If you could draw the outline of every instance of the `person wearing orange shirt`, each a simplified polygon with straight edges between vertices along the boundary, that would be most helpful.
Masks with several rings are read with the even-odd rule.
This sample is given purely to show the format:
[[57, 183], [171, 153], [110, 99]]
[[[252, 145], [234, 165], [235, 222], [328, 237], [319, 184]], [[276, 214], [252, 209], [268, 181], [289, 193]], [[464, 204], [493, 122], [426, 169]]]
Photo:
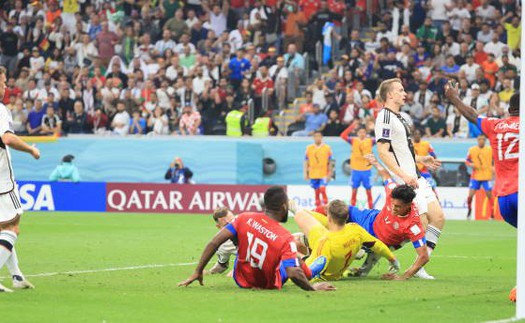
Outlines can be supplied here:
[[[422, 140], [422, 134], [420, 130], [415, 130], [413, 136], [413, 141], [414, 149], [416, 156], [424, 157], [427, 156], [431, 156], [436, 159], [438, 159], [432, 146], [429, 141]], [[417, 166], [420, 172], [421, 176], [427, 179], [431, 185], [433, 190], [435, 192], [436, 183], [431, 174], [428, 168], [422, 163], [417, 163]]]
[[326, 187], [332, 175], [331, 163], [332, 159], [332, 151], [330, 146], [322, 142], [323, 137], [321, 131], [315, 131], [313, 135], [314, 143], [307, 147], [303, 166], [304, 174], [304, 179], [309, 181], [311, 186], [315, 192], [315, 203], [317, 207], [321, 205], [326, 205], [328, 202], [326, 191]]
[[352, 152], [350, 157], [351, 173], [351, 182], [352, 190], [351, 205], [355, 207], [357, 200], [357, 194], [358, 190], [361, 185], [365, 188], [367, 196], [369, 210], [373, 208], [373, 198], [371, 189], [372, 187], [370, 181], [372, 164], [364, 157], [372, 153], [372, 149], [376, 139], [368, 138], [367, 135], [366, 130], [363, 126], [357, 130], [357, 137], [351, 136], [350, 134], [353, 130], [356, 124], [352, 124], [339, 136], [345, 141], [352, 145]]
[[468, 204], [468, 210], [467, 219], [470, 219], [471, 216], [473, 196], [482, 186], [485, 191], [486, 195], [489, 200], [489, 203], [492, 203], [492, 183], [491, 185], [493, 166], [493, 160], [492, 149], [490, 146], [486, 146], [486, 138], [483, 134], [477, 137], [478, 145], [470, 148], [468, 154], [465, 164], [473, 169], [469, 187], [470, 188], [467, 202]]
[[305, 12], [298, 10], [297, 4], [294, 2], [286, 2], [284, 10], [287, 14], [286, 22], [284, 26], [284, 48], [287, 48], [289, 44], [295, 43], [298, 51], [301, 52], [303, 51], [304, 33], [302, 28], [306, 26], [308, 22]]
[[486, 78], [489, 80], [491, 88], [495, 87], [496, 79], [496, 74], [499, 70], [499, 67], [495, 61], [495, 57], [493, 53], [488, 55], [488, 60], [484, 62], [480, 65], [482, 68]]

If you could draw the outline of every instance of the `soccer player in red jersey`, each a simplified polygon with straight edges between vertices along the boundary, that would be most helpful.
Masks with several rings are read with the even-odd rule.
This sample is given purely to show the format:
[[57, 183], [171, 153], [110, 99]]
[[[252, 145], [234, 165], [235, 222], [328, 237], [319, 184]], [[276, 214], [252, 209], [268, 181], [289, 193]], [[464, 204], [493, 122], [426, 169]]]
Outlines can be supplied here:
[[520, 120], [519, 113], [519, 92], [511, 96], [509, 107], [509, 117], [503, 119], [487, 118], [479, 115], [475, 109], [463, 103], [459, 96], [458, 85], [450, 82], [445, 87], [445, 95], [467, 120], [478, 125], [481, 130], [488, 138], [493, 149], [493, 156], [496, 176], [493, 190], [493, 194], [497, 197], [501, 214], [505, 221], [511, 225], [517, 228], [518, 198], [518, 182], [519, 148], [519, 124]]
[[[392, 280], [405, 280], [415, 275], [429, 260], [429, 255], [426, 246], [425, 230], [419, 216], [420, 212], [417, 207], [415, 200], [416, 196], [415, 190], [409, 185], [398, 185], [392, 180], [388, 171], [380, 165], [373, 155], [366, 155], [366, 158], [377, 170], [379, 175], [383, 177], [386, 193], [386, 199], [385, 204], [382, 210], [372, 209], [366, 209], [360, 210], [353, 206], [349, 206], [349, 215], [348, 222], [357, 223], [362, 227], [370, 234], [378, 239], [392, 249], [399, 249], [407, 241], [411, 241], [417, 253], [417, 258], [413, 265], [401, 275], [397, 275], [392, 273], [384, 275], [382, 278]], [[352, 270], [352, 275], [359, 276], [366, 276], [379, 259], [375, 254], [370, 253], [361, 268]]]
[[273, 289], [281, 289], [285, 281], [289, 278], [299, 287], [307, 291], [322, 290], [335, 290], [335, 287], [327, 283], [310, 284], [309, 280], [319, 275], [326, 265], [326, 257], [320, 257], [309, 268], [297, 259], [297, 247], [291, 233], [279, 224], [287, 221], [288, 215], [288, 198], [283, 188], [275, 186], [270, 188], [265, 192], [264, 199], [266, 213], [247, 212], [238, 215], [236, 219], [220, 231], [208, 244], [203, 252], [199, 263], [193, 275], [178, 285], [187, 286], [197, 280], [203, 286], [203, 270], [220, 245], [229, 239], [237, 243], [238, 249], [237, 258], [234, 267], [233, 277], [238, 286], [242, 288]]
[[492, 148], [496, 175], [493, 192], [498, 198], [500, 208], [500, 212], [505, 221], [517, 228], [517, 214], [518, 174], [519, 142], [519, 93], [514, 94], [510, 99], [509, 112], [510, 116], [504, 119], [488, 118], [479, 115], [475, 109], [463, 103], [458, 95], [458, 87], [447, 83], [445, 94], [452, 104], [456, 106], [463, 116], [469, 121], [478, 125], [489, 140]]

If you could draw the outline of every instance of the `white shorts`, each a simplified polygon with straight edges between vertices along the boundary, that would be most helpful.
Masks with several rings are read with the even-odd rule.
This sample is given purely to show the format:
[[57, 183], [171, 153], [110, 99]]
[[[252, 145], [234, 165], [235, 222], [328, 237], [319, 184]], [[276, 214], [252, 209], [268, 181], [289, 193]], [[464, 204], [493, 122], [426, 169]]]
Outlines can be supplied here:
[[428, 204], [435, 201], [438, 201], [434, 191], [433, 191], [431, 186], [429, 182], [424, 178], [420, 177], [417, 182], [418, 182], [418, 189], [416, 189], [416, 204], [418, 208], [420, 214], [427, 213], [428, 211]]
[[23, 211], [17, 189], [15, 189], [7, 193], [0, 194], [0, 223], [8, 222], [14, 219], [19, 215], [23, 214]]

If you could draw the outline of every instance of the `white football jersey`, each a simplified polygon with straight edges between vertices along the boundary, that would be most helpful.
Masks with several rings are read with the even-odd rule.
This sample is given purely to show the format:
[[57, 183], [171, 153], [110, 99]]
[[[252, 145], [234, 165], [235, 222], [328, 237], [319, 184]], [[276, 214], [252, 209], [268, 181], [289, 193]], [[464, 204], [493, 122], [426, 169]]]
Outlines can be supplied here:
[[11, 163], [11, 159], [8, 146], [3, 143], [1, 138], [6, 132], [10, 132], [14, 133], [13, 126], [13, 122], [11, 113], [4, 104], [0, 103], [0, 194], [8, 193], [14, 189], [15, 185], [13, 169]]
[[[387, 108], [383, 108], [378, 114], [375, 125], [375, 136], [376, 142], [386, 142], [390, 143], [390, 148], [395, 160], [400, 167], [406, 174], [419, 178], [420, 174], [415, 161], [415, 153], [412, 141], [412, 136], [409, 123], [404, 119], [402, 115], [394, 112]], [[388, 170], [397, 183], [403, 183], [403, 181], [389, 170]]]

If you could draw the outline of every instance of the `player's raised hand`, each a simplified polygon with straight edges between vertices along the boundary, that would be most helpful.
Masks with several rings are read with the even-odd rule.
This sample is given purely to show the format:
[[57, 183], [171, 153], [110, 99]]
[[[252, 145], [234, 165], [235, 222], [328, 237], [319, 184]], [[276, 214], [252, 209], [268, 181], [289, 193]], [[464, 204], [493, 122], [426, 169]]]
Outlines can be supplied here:
[[441, 161], [440, 161], [435, 158], [431, 156], [424, 156], [423, 158], [422, 156], [421, 162], [427, 167], [432, 170], [436, 170], [440, 168], [441, 166]]
[[322, 283], [317, 283], [312, 285], [315, 291], [335, 291], [336, 289], [336, 287], [329, 283], [325, 282], [320, 282]]
[[418, 188], [418, 185], [417, 178], [412, 176], [408, 176], [406, 175], [401, 178], [405, 183], [406, 184], [414, 188]]
[[390, 261], [389, 272], [390, 273], [397, 273], [400, 269], [400, 264], [399, 260], [395, 259], [391, 262]]
[[368, 154], [363, 157], [372, 165], [376, 167], [377, 167], [378, 163], [379, 164], [374, 154]]
[[459, 84], [456, 82], [452, 80], [449, 80], [445, 86], [445, 93], [444, 91], [445, 96], [449, 99], [459, 96]]
[[35, 144], [34, 144], [30, 147], [32, 147], [31, 154], [32, 155], [34, 159], [38, 160], [40, 157], [40, 152], [38, 148], [37, 148]]
[[179, 283], [178, 282], [178, 287], [186, 287], [193, 283], [194, 281], [198, 280], [201, 286], [203, 286], [203, 274], [201, 273], [196, 272], [193, 274], [187, 279], [186, 280]]

